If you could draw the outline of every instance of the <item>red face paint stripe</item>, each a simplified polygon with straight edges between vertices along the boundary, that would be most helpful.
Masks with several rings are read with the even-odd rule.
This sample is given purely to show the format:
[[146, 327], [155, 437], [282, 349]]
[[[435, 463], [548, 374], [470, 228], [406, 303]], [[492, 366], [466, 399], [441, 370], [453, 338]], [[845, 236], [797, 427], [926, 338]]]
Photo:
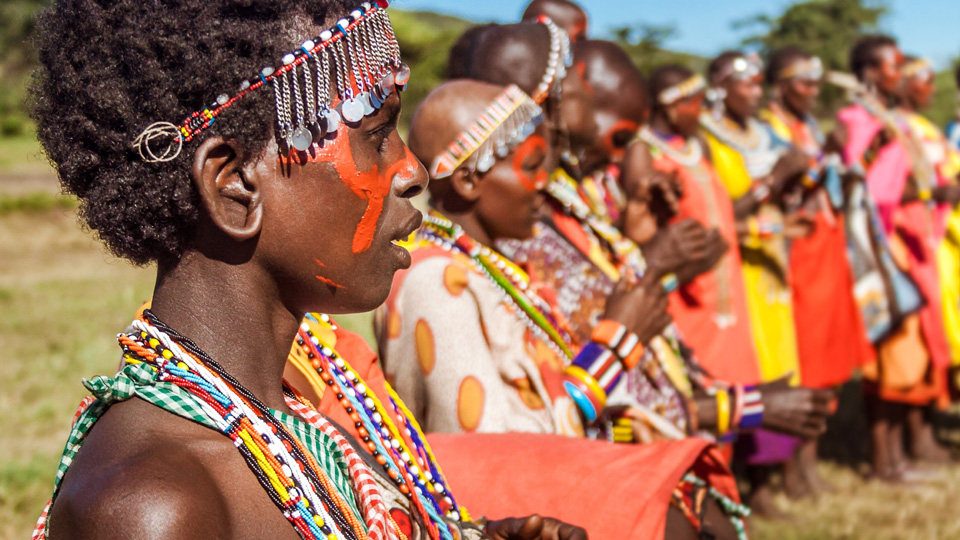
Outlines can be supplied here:
[[538, 149], [545, 153], [547, 150], [547, 144], [544, 138], [538, 135], [531, 135], [515, 149], [513, 161], [513, 171], [520, 182], [524, 187], [530, 191], [537, 191], [546, 187], [547, 177], [547, 172], [541, 167], [533, 177], [524, 171], [524, 162]]

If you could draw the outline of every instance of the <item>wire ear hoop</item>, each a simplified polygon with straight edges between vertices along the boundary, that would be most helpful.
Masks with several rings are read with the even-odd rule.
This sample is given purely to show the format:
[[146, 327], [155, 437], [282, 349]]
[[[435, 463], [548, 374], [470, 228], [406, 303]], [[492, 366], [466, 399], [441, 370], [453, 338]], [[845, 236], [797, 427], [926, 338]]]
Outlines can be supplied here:
[[[141, 158], [146, 162], [151, 163], [171, 161], [177, 157], [182, 150], [183, 142], [178, 127], [170, 122], [160, 121], [149, 125], [135, 140], [133, 145], [137, 150]], [[160, 146], [157, 142], [165, 138], [169, 139], [164, 146]]]

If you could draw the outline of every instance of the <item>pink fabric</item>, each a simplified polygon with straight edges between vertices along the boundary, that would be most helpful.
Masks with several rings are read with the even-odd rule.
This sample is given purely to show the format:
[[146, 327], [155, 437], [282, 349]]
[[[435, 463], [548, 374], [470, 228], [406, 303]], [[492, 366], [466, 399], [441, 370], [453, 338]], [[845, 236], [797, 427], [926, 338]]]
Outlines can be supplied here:
[[[937, 239], [935, 235], [939, 228], [934, 221], [937, 213], [929, 211], [923, 202], [915, 202], [901, 205], [901, 200], [912, 165], [908, 151], [901, 142], [895, 140], [880, 149], [876, 158], [870, 165], [866, 175], [867, 188], [877, 206], [881, 221], [888, 236], [898, 235], [908, 249], [909, 261], [907, 270], [918, 284], [927, 302], [920, 314], [922, 331], [934, 368], [944, 368], [950, 364], [949, 347], [944, 329], [939, 281], [935, 255]], [[882, 123], [857, 104], [839, 111], [838, 119], [846, 125], [850, 137], [844, 152], [848, 164], [859, 161], [879, 131], [883, 128]]]
[[663, 538], [667, 510], [673, 490], [686, 472], [691, 469], [723, 494], [739, 501], [735, 482], [718, 451], [705, 440], [697, 438], [640, 445], [615, 444], [602, 441], [537, 434], [509, 433], [505, 434], [430, 434], [429, 441], [459, 502], [474, 515], [495, 519], [534, 514], [557, 518], [584, 528], [592, 540], [649, 539]]

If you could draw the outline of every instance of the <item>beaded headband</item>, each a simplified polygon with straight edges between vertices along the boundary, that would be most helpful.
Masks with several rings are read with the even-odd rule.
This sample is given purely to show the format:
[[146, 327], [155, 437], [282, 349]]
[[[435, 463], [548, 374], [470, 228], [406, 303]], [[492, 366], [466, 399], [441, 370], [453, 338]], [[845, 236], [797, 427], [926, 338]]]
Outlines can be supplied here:
[[433, 180], [448, 177], [461, 165], [475, 155], [474, 169], [482, 173], [488, 171], [495, 163], [497, 158], [503, 159], [513, 148], [528, 138], [543, 118], [542, 109], [526, 94], [518, 86], [510, 85], [496, 98], [474, 122], [457, 136], [440, 155], [433, 160], [430, 169], [430, 175]]
[[[279, 68], [267, 66], [250, 79], [242, 81], [236, 95], [221, 94], [209, 105], [190, 114], [178, 126], [168, 122], [154, 122], [135, 139], [134, 146], [145, 162], [161, 162], [175, 159], [185, 143], [190, 142], [213, 124], [218, 116], [249, 93], [268, 85], [273, 86], [279, 140], [289, 149], [305, 151], [315, 142], [337, 131], [341, 123], [355, 123], [376, 112], [394, 91], [404, 89], [410, 77], [410, 68], [401, 62], [399, 46], [386, 11], [388, 0], [377, 0], [365, 3], [315, 38], [304, 41], [298, 49], [283, 56]], [[333, 89], [340, 103], [335, 105], [329, 97]]]
[[661, 105], [668, 106], [678, 101], [694, 95], [706, 88], [706, 81], [700, 74], [694, 74], [685, 80], [677, 84], [665, 89], [658, 94], [658, 101]]
[[780, 71], [777, 78], [781, 81], [794, 78], [812, 81], [818, 81], [822, 78], [824, 73], [822, 61], [819, 57], [813, 57], [809, 58], [802, 58]]
[[712, 84], [717, 84], [731, 77], [738, 80], [748, 80], [760, 75], [763, 69], [763, 63], [757, 54], [751, 54], [747, 56], [739, 56], [735, 58], [721, 71], [712, 78]]
[[928, 60], [921, 58], [916, 58], [905, 63], [902, 69], [902, 74], [904, 78], [926, 78], [933, 77], [935, 74], [933, 68]]
[[549, 17], [542, 15], [537, 18], [537, 22], [546, 26], [550, 35], [550, 49], [547, 68], [543, 77], [531, 97], [536, 104], [541, 104], [551, 95], [559, 98], [561, 81], [566, 77], [567, 69], [573, 65], [573, 59], [569, 35], [555, 24]]

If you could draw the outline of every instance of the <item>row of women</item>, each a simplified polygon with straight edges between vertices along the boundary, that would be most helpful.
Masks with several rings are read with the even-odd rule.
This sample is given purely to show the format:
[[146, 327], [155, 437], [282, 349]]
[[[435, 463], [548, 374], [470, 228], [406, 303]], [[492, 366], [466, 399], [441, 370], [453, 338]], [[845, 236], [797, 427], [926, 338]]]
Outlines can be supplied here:
[[[746, 538], [748, 513], [728, 467], [731, 459], [747, 465], [751, 506], [770, 513], [768, 474], [782, 465], [798, 489], [816, 489], [816, 441], [832, 408], [833, 388], [861, 367], [868, 380], [878, 476], [902, 476], [901, 425], [909, 418], [917, 458], [937, 458], [924, 408], [946, 397], [945, 371], [951, 360], [944, 315], [960, 271], [943, 216], [958, 197], [942, 136], [916, 113], [929, 99], [930, 67], [904, 59], [891, 38], [864, 37], [851, 52], [853, 78], [834, 75], [856, 101], [840, 113], [837, 131], [824, 139], [811, 117], [824, 71], [817, 59], [794, 47], [775, 52], [764, 69], [757, 59], [734, 51], [714, 59], [705, 78], [681, 66], [661, 66], [645, 81], [623, 49], [587, 38], [587, 15], [568, 0], [534, 0], [518, 24], [480, 26], [466, 31], [450, 52], [449, 77], [414, 112], [406, 145], [396, 130], [403, 90], [410, 78], [382, 0], [236, 3], [223, 0], [87, 5], [88, 0], [55, 0], [38, 20], [40, 66], [33, 93], [38, 135], [66, 190], [78, 195], [83, 220], [113, 252], [137, 263], [158, 263], [154, 297], [118, 337], [123, 362], [118, 373], [83, 381], [91, 394], [79, 407], [56, 475], [54, 492], [33, 533], [38, 538], [178, 538], [431, 539]], [[377, 307], [378, 353], [327, 315], [369, 311]], [[409, 199], [428, 190], [430, 210], [423, 217]], [[761, 112], [764, 78], [772, 96]]]

